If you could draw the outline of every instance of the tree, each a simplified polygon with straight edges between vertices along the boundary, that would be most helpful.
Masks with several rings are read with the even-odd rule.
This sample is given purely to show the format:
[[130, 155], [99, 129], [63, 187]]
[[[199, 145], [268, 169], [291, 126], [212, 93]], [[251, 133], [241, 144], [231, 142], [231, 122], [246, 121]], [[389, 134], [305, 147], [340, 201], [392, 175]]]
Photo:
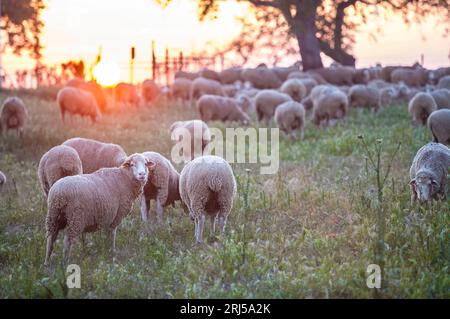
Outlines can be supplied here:
[[[355, 59], [351, 52], [355, 34], [359, 26], [367, 22], [368, 18], [379, 15], [379, 8], [401, 13], [406, 23], [413, 21], [418, 22], [429, 16], [440, 16], [447, 24], [450, 20], [450, 2], [446, 0], [238, 0], [237, 1], [250, 3], [255, 11], [273, 9], [276, 16], [281, 16], [286, 23], [289, 35], [297, 40], [304, 70], [318, 68], [323, 66], [320, 54], [322, 52], [336, 61], [344, 65], [355, 65]], [[219, 10], [221, 0], [197, 0], [200, 20], [204, 18], [210, 14]], [[172, 0], [155, 0], [162, 5], [167, 6]]]
[[44, 25], [40, 17], [41, 12], [45, 7], [44, 0], [0, 0], [1, 19], [0, 24], [0, 36], [7, 40], [0, 48], [0, 52], [4, 52], [7, 48], [11, 49], [13, 53], [19, 55], [24, 51], [29, 52], [31, 57], [38, 60], [42, 57], [41, 53], [42, 45], [40, 41], [40, 36]]

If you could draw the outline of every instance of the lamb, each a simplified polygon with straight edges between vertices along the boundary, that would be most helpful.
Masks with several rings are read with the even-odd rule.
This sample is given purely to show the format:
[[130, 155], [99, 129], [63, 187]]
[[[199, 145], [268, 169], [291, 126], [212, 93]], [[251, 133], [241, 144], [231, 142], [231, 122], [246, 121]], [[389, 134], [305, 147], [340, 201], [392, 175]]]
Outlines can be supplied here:
[[258, 93], [255, 98], [255, 108], [257, 115], [259, 121], [264, 120], [268, 123], [274, 115], [276, 108], [283, 103], [293, 99], [288, 95], [274, 90], [263, 90]]
[[135, 85], [128, 83], [121, 82], [116, 85], [114, 89], [114, 93], [115, 101], [121, 103], [125, 105], [130, 105], [138, 107], [139, 106], [141, 102], [141, 98], [138, 92], [138, 89]]
[[28, 116], [28, 112], [23, 102], [20, 98], [16, 97], [8, 97], [3, 103], [0, 113], [0, 130], [3, 136], [5, 136], [8, 130], [15, 129], [19, 137], [23, 135], [24, 128], [27, 122]]
[[47, 196], [50, 189], [57, 181], [64, 177], [68, 176], [79, 175], [83, 173], [82, 163], [76, 150], [71, 147], [61, 145], [59, 146], [55, 146], [43, 155], [39, 163], [38, 170], [38, 175], [41, 186], [46, 196]]
[[378, 89], [368, 86], [359, 84], [351, 87], [348, 94], [349, 105], [353, 107], [365, 107], [370, 109], [375, 112], [379, 109], [380, 105], [380, 99], [379, 101], [380, 94]]
[[430, 72], [426, 70], [421, 68], [417, 69], [410, 69], [401, 68], [394, 70], [391, 74], [391, 82], [398, 83], [402, 82], [408, 86], [418, 87], [425, 86], [430, 79]]
[[448, 75], [441, 78], [440, 79], [438, 83], [438, 89], [446, 89], [450, 90], [450, 75]]
[[233, 84], [237, 82], [242, 80], [241, 76], [242, 70], [242, 68], [238, 67], [234, 67], [232, 68], [226, 69], [222, 71], [219, 73], [220, 81], [223, 84]]
[[1, 170], [0, 173], [0, 194], [3, 188], [6, 184], [7, 180], [6, 176]]
[[167, 159], [160, 154], [155, 152], [145, 152], [141, 154], [156, 165], [150, 172], [148, 180], [141, 197], [141, 216], [143, 221], [147, 223], [150, 206], [150, 200], [155, 200], [156, 204], [156, 215], [159, 223], [163, 222], [163, 207], [174, 205], [175, 201], [181, 200], [179, 192], [179, 174], [168, 159]]
[[275, 120], [279, 128], [290, 137], [293, 139], [295, 138], [295, 130], [300, 130], [301, 134], [300, 138], [302, 141], [304, 137], [305, 115], [305, 111], [304, 106], [300, 103], [293, 101], [288, 101], [278, 106], [275, 111]]
[[[186, 141], [189, 143], [188, 145], [184, 144], [183, 151], [183, 156], [186, 162], [190, 160], [203, 154], [207, 146], [211, 141], [211, 134], [210, 130], [208, 126], [204, 121], [198, 120], [191, 120], [187, 121], [178, 121], [173, 123], [170, 128], [171, 140], [177, 142]], [[189, 152], [185, 151], [189, 148]]]
[[183, 78], [176, 78], [173, 83], [171, 87], [171, 94], [173, 98], [177, 99], [181, 99], [182, 102], [187, 102], [190, 98], [190, 93], [192, 84], [192, 80], [187, 79]]
[[211, 121], [215, 120], [228, 121], [237, 121], [241, 122], [245, 125], [249, 124], [250, 120], [249, 116], [242, 110], [239, 104], [245, 100], [241, 99], [237, 100], [232, 98], [216, 96], [214, 95], [203, 95], [197, 102], [197, 108], [199, 112], [200, 116], [203, 121]]
[[84, 174], [90, 174], [102, 168], [119, 167], [127, 157], [127, 155], [121, 146], [114, 144], [103, 143], [95, 140], [77, 137], [66, 141], [61, 145], [69, 146], [76, 150], [81, 160]]
[[217, 220], [221, 232], [223, 235], [227, 220], [230, 213], [237, 190], [235, 177], [230, 166], [224, 159], [217, 156], [203, 156], [195, 159], [187, 164], [181, 172], [179, 186], [181, 199], [187, 207], [191, 219], [195, 221], [195, 236], [197, 243], [201, 243], [203, 239], [203, 233], [205, 218], [209, 215], [211, 222], [211, 233], [215, 234], [215, 225]]
[[307, 95], [307, 91], [306, 88], [303, 83], [300, 79], [290, 79], [286, 81], [285, 81], [281, 87], [280, 90], [281, 92], [286, 94], [290, 96], [293, 100], [299, 102]]
[[450, 149], [445, 145], [437, 143], [428, 143], [419, 149], [413, 160], [410, 170], [411, 204], [418, 200], [420, 204], [428, 203], [430, 210], [433, 199], [438, 199], [439, 195], [445, 199], [447, 195], [447, 178], [448, 170], [450, 167]]
[[93, 95], [89, 92], [73, 87], [63, 87], [58, 93], [57, 97], [57, 101], [60, 111], [62, 121], [65, 123], [65, 113], [67, 112], [74, 115], [78, 114], [81, 116], [86, 116], [90, 117], [93, 123], [100, 120], [102, 116], [95, 99]]
[[432, 112], [428, 118], [427, 125], [431, 132], [433, 136], [433, 141], [439, 143], [450, 145], [450, 109], [440, 109]]
[[145, 102], [150, 103], [154, 102], [159, 96], [161, 94], [161, 90], [160, 89], [154, 81], [150, 79], [147, 79], [143, 81], [141, 89], [141, 93], [142, 97]]
[[420, 92], [415, 95], [410, 101], [408, 107], [408, 112], [412, 115], [412, 119], [413, 123], [418, 124], [425, 125], [428, 117], [431, 113], [437, 109], [437, 105], [432, 96], [428, 93]]
[[251, 83], [255, 88], [262, 89], [276, 89], [280, 87], [282, 83], [274, 71], [271, 70], [266, 67], [258, 67], [254, 69], [244, 69], [241, 74], [243, 81], [247, 81]]
[[191, 86], [190, 97], [191, 103], [195, 100], [199, 100], [202, 96], [207, 94], [210, 95], [225, 96], [225, 94], [220, 83], [220, 82], [200, 77], [193, 81]]
[[92, 174], [69, 176], [61, 179], [52, 186], [48, 195], [48, 210], [46, 220], [46, 235], [47, 239], [45, 265], [49, 265], [51, 253], [59, 231], [65, 228], [64, 245], [64, 263], [68, 262], [71, 245], [79, 236], [86, 232], [92, 232], [102, 228], [110, 231], [112, 242], [112, 251], [115, 252], [115, 243], [116, 231], [123, 218], [130, 214], [134, 201], [141, 195], [148, 178], [149, 171], [156, 165], [140, 154], [133, 154], [127, 158], [119, 168], [104, 168]]
[[70, 87], [74, 87], [88, 92], [92, 94], [96, 101], [100, 112], [106, 112], [108, 108], [107, 100], [102, 88], [102, 87], [95, 82], [93, 81], [85, 82], [84, 80], [77, 78], [73, 78], [66, 83], [66, 86]]
[[430, 93], [431, 95], [434, 99], [436, 103], [438, 109], [443, 109], [445, 108], [450, 109], [450, 90], [448, 89], [438, 89], [431, 92]]
[[344, 118], [347, 113], [348, 109], [348, 99], [346, 95], [335, 87], [330, 86], [322, 90], [318, 95], [314, 100], [313, 107], [313, 121], [316, 125], [320, 125], [324, 122], [327, 127], [332, 119], [340, 119]]

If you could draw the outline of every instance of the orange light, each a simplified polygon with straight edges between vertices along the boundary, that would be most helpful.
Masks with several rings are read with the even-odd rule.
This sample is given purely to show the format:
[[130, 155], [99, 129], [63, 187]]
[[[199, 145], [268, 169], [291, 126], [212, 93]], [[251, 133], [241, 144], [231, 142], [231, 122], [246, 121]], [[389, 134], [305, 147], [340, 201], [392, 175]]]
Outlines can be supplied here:
[[97, 82], [102, 86], [107, 87], [111, 87], [117, 84], [120, 80], [120, 69], [118, 63], [113, 60], [109, 59], [102, 59], [99, 64], [95, 66], [92, 72]]

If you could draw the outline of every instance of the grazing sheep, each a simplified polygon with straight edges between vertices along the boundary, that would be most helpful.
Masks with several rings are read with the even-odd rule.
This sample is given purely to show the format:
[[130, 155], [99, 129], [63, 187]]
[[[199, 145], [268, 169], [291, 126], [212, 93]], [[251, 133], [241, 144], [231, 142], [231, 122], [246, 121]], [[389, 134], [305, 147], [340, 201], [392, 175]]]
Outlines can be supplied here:
[[293, 100], [299, 102], [307, 95], [307, 91], [306, 88], [303, 83], [300, 79], [290, 79], [286, 81], [285, 81], [281, 87], [280, 90], [281, 92], [286, 94], [290, 96]]
[[437, 86], [439, 90], [440, 89], [446, 89], [450, 90], [450, 75], [448, 75], [441, 78], [440, 79]]
[[450, 90], [448, 89], [438, 89], [431, 92], [430, 93], [431, 95], [434, 99], [436, 103], [438, 109], [442, 109], [447, 108], [445, 109], [450, 109]]
[[173, 98], [177, 99], [181, 99], [182, 102], [187, 102], [190, 98], [190, 93], [192, 84], [192, 80], [187, 79], [183, 78], [176, 78], [173, 83], [171, 87], [171, 94]]
[[314, 87], [318, 85], [318, 82], [315, 80], [311, 78], [306, 78], [302, 79], [296, 79], [302, 83], [306, 90], [306, 94], [305, 96], [309, 95]]
[[23, 102], [20, 98], [16, 97], [8, 97], [3, 103], [0, 113], [0, 130], [3, 136], [5, 136], [8, 130], [15, 129], [20, 137], [23, 135], [24, 127], [26, 124], [28, 117], [28, 112]]
[[73, 138], [64, 142], [62, 145], [69, 146], [76, 150], [81, 160], [84, 174], [89, 174], [95, 172], [101, 168], [118, 167], [123, 163], [127, 156], [127, 155], [121, 146], [115, 144], [103, 143], [95, 140], [83, 138]]
[[311, 110], [313, 107], [314, 102], [318, 97], [321, 93], [323, 91], [333, 86], [328, 85], [324, 85], [320, 84], [322, 85], [318, 85], [313, 88], [310, 93], [306, 98], [302, 100], [302, 104], [304, 105], [305, 110]]
[[418, 69], [410, 69], [400, 68], [395, 70], [391, 74], [391, 83], [399, 83], [401, 82], [408, 86], [418, 87], [425, 86], [430, 79], [430, 72], [422, 68]]
[[415, 95], [410, 101], [408, 107], [408, 111], [412, 116], [412, 123], [417, 124], [425, 125], [428, 117], [431, 113], [437, 109], [436, 103], [431, 95], [427, 93], [421, 92]]
[[64, 260], [66, 264], [69, 258], [70, 248], [75, 239], [86, 232], [92, 232], [102, 228], [110, 231], [112, 242], [112, 251], [115, 252], [115, 243], [116, 231], [123, 218], [131, 212], [134, 201], [141, 195], [148, 178], [149, 171], [156, 165], [140, 154], [135, 154], [128, 157], [119, 168], [104, 168], [92, 174], [69, 176], [61, 179], [52, 186], [48, 195], [48, 210], [46, 220], [47, 239], [45, 265], [49, 264], [51, 253], [59, 231], [65, 228], [64, 245]]
[[156, 165], [154, 167], [149, 173], [149, 177], [141, 198], [141, 216], [143, 221], [147, 223], [150, 206], [150, 201], [155, 199], [156, 205], [156, 215], [159, 223], [163, 222], [163, 207], [174, 205], [175, 201], [180, 200], [179, 187], [179, 174], [168, 159], [167, 159], [160, 154], [155, 152], [145, 152], [141, 154]]
[[367, 84], [370, 80], [371, 78], [369, 70], [365, 68], [361, 69], [356, 69], [354, 70], [353, 79], [353, 83], [358, 84]]
[[213, 70], [211, 70], [207, 68], [202, 68], [204, 69], [200, 70], [199, 75], [201, 77], [219, 82], [220, 82], [221, 79], [219, 73]]
[[380, 90], [386, 88], [391, 87], [391, 84], [381, 79], [377, 79], [370, 81], [367, 85], [370, 87], [372, 87]]
[[347, 113], [348, 109], [348, 100], [347, 95], [336, 88], [330, 86], [320, 91], [322, 92], [314, 99], [313, 108], [313, 121], [316, 125], [320, 125], [324, 123], [326, 127], [330, 124], [330, 120], [336, 119], [340, 119], [344, 118]]
[[195, 100], [199, 99], [204, 95], [209, 95], [226, 96], [220, 83], [220, 82], [200, 77], [193, 81], [191, 87], [190, 96], [191, 104]]
[[83, 80], [78, 78], [74, 78], [70, 80], [66, 83], [67, 88], [68, 87], [74, 87], [88, 92], [92, 94], [94, 97], [97, 103], [97, 105], [101, 112], [106, 112], [108, 108], [107, 101], [105, 94], [101, 86], [97, 84], [97, 83], [93, 81], [86, 82]]
[[187, 164], [181, 172], [179, 185], [181, 199], [187, 207], [190, 216], [195, 222], [195, 237], [197, 242], [201, 243], [203, 239], [203, 229], [206, 216], [209, 216], [211, 220], [211, 233], [215, 234], [215, 225], [217, 220], [222, 234], [224, 233], [226, 222], [231, 210], [236, 193], [236, 181], [232, 170], [229, 164], [222, 158], [215, 156], [203, 156], [195, 159]]
[[79, 175], [83, 173], [82, 163], [76, 150], [71, 147], [63, 145], [55, 146], [43, 155], [39, 163], [38, 170], [38, 175], [41, 186], [46, 196], [47, 196], [50, 189], [53, 185], [55, 183], [60, 179], [67, 176]]
[[393, 102], [397, 95], [397, 94], [396, 90], [392, 87], [387, 87], [379, 90], [379, 103], [380, 107], [385, 106], [391, 105]]
[[143, 81], [141, 89], [141, 93], [142, 97], [145, 102], [150, 103], [154, 102], [159, 96], [161, 94], [161, 90], [160, 89], [154, 81], [150, 79], [145, 79], [147, 80]]
[[440, 194], [445, 199], [447, 195], [447, 176], [450, 165], [450, 149], [445, 145], [437, 143], [429, 143], [420, 148], [415, 156], [410, 169], [411, 203], [413, 204], [417, 199], [421, 205], [427, 202], [430, 208], [430, 210], [433, 198], [437, 200]]
[[138, 107], [141, 103], [141, 99], [139, 94], [138, 89], [135, 85], [128, 83], [121, 82], [116, 85], [114, 89], [114, 93], [115, 101], [119, 103], [121, 103], [125, 105], [130, 105]]
[[235, 97], [238, 91], [238, 87], [236, 85], [230, 84], [225, 84], [227, 85], [222, 85], [223, 93], [224, 91], [225, 96], [230, 97]]
[[176, 71], [174, 78], [177, 79], [182, 78], [187, 79], [192, 81], [199, 77], [199, 74], [197, 73], [193, 73], [182, 71]]
[[1, 192], [7, 181], [6, 175], [1, 171], [0, 172], [0, 192]]
[[433, 136], [433, 141], [439, 143], [450, 145], [450, 109], [440, 109], [432, 112], [428, 118], [427, 124]]
[[289, 74], [293, 73], [291, 72], [296, 72], [300, 70], [301, 63], [300, 62], [296, 62], [294, 65], [287, 67], [274, 67], [271, 69], [278, 77], [282, 82], [285, 82], [288, 78]]
[[248, 115], [250, 116], [255, 110], [254, 109], [254, 104], [251, 98], [248, 96], [244, 94], [240, 93], [235, 98], [235, 99], [238, 103], [238, 104], [242, 111], [243, 111]]
[[398, 66], [384, 66], [386, 67], [382, 67], [380, 75], [381, 75], [381, 79], [387, 82], [392, 82], [391, 76], [394, 71], [398, 69], [409, 69], [409, 70], [413, 69], [412, 67]]
[[308, 71], [308, 73], [313, 74], [318, 74], [327, 82], [331, 84], [338, 85], [353, 85], [353, 78], [355, 73], [355, 69], [351, 67], [343, 66], [344, 67], [328, 68], [321, 68]]
[[246, 125], [249, 124], [250, 120], [249, 116], [242, 110], [239, 104], [245, 100], [241, 99], [237, 100], [232, 98], [216, 96], [214, 95], [203, 95], [197, 102], [197, 108], [199, 112], [200, 116], [203, 121], [211, 121], [215, 120], [228, 121], [237, 121], [241, 122]]
[[65, 112], [69, 113], [73, 115], [78, 114], [83, 117], [86, 116], [90, 117], [93, 123], [100, 120], [102, 116], [99, 109], [96, 101], [94, 97], [90, 92], [79, 89], [75, 87], [63, 87], [58, 93], [57, 97], [57, 101], [60, 111], [62, 121], [65, 123]]
[[241, 76], [242, 68], [238, 67], [232, 67], [234, 68], [229, 68], [224, 70], [219, 73], [220, 81], [223, 84], [233, 84], [237, 82], [242, 80]]
[[368, 108], [375, 112], [379, 109], [380, 105], [379, 97], [380, 95], [378, 89], [368, 86], [359, 84], [351, 87], [348, 94], [349, 105], [352, 107], [361, 107]]
[[255, 88], [262, 89], [276, 89], [281, 86], [282, 82], [278, 77], [275, 72], [265, 67], [259, 67], [252, 69], [244, 69], [241, 74], [243, 81], [247, 81], [251, 83]]
[[435, 83], [438, 83], [440, 79], [446, 76], [450, 76], [450, 67], [442, 67], [435, 70], [434, 69], [435, 79]]
[[291, 138], [294, 139], [295, 137], [295, 130], [300, 130], [301, 133], [300, 138], [302, 141], [304, 137], [305, 115], [305, 111], [304, 106], [300, 103], [293, 101], [288, 101], [278, 106], [275, 111], [275, 120], [279, 128]]
[[206, 147], [211, 141], [211, 134], [210, 130], [208, 126], [204, 121], [198, 120], [190, 120], [186, 121], [178, 121], [173, 123], [170, 128], [171, 140], [177, 142], [185, 141], [182, 139], [188, 132], [190, 140], [190, 152], [186, 152], [183, 148], [183, 156], [186, 162], [194, 158], [202, 155]]
[[317, 84], [327, 84], [327, 82], [320, 74], [312, 72], [306, 72], [294, 71], [296, 72], [292, 72], [288, 75], [288, 79], [296, 78], [297, 79], [310, 79], [314, 80]]
[[284, 93], [281, 93], [275, 90], [263, 90], [258, 93], [255, 97], [255, 108], [257, 115], [259, 121], [265, 120], [267, 124], [271, 120], [274, 115], [276, 108], [283, 103], [292, 100], [290, 96]]

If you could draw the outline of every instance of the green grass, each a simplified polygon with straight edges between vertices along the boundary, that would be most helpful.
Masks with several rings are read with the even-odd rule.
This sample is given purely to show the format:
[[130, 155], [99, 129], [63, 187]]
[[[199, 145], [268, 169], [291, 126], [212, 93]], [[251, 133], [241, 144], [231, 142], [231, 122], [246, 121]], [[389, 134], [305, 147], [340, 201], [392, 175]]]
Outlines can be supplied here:
[[[225, 237], [220, 244], [211, 242], [199, 246], [194, 244], [194, 225], [179, 207], [166, 209], [164, 226], [148, 225], [141, 223], [138, 207], [122, 223], [118, 230], [116, 260], [111, 259], [106, 233], [98, 232], [87, 236], [87, 246], [84, 251], [79, 243], [74, 246], [71, 262], [81, 266], [81, 289], [65, 289], [65, 271], [61, 268], [62, 234], [58, 238], [50, 269], [44, 268], [46, 202], [37, 179], [37, 167], [40, 157], [50, 148], [71, 137], [82, 136], [120, 144], [129, 153], [153, 150], [169, 157], [171, 148], [168, 130], [174, 120], [195, 118], [195, 110], [177, 105], [164, 104], [138, 111], [130, 110], [104, 116], [96, 127], [78, 118], [65, 127], [61, 124], [56, 104], [27, 94], [24, 98], [31, 117], [22, 140], [12, 135], [0, 140], [0, 168], [10, 178], [7, 187], [0, 196], [0, 298], [67, 297], [71, 298], [130, 297], [157, 298], [350, 298], [372, 298], [373, 290], [366, 287], [366, 267], [375, 262], [374, 249], [376, 242], [376, 192], [373, 177], [367, 174], [363, 150], [357, 138], [361, 133], [370, 143], [381, 137], [386, 160], [395, 150], [398, 142], [403, 143], [394, 163], [384, 194], [386, 208], [385, 269], [380, 298], [450, 298], [449, 253], [450, 202], [436, 203], [432, 212], [420, 211], [409, 203], [409, 167], [416, 151], [431, 138], [427, 128], [412, 128], [405, 104], [386, 108], [375, 114], [354, 109], [345, 121], [327, 129], [320, 129], [308, 122], [304, 141], [293, 143], [281, 135], [280, 148], [281, 165], [277, 176], [260, 175], [257, 168], [246, 174], [246, 165], [233, 164], [238, 183], [238, 194], [228, 223]], [[269, 179], [273, 179], [275, 188], [264, 193], [264, 184]], [[225, 128], [221, 122], [210, 125]]]

